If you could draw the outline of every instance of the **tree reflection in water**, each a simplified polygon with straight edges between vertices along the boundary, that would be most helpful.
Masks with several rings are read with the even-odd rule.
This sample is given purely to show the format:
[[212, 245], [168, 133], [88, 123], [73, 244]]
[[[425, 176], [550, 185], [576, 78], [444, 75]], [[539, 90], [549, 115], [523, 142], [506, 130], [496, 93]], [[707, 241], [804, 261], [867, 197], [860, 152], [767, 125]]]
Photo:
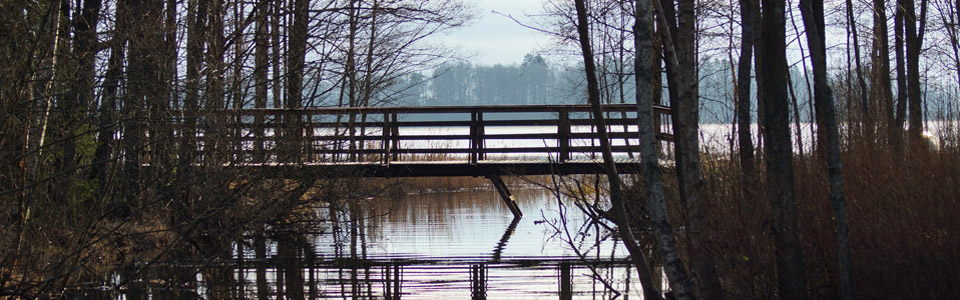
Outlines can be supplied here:
[[564, 218], [572, 228], [581, 228], [575, 243], [581, 252], [588, 254], [589, 260], [577, 257], [567, 241], [559, 240], [548, 223], [560, 218], [555, 200], [543, 193], [529, 190], [518, 190], [518, 203], [523, 211], [541, 211], [541, 218], [526, 217], [515, 221], [494, 190], [427, 194], [391, 199], [358, 199], [318, 209], [317, 213], [331, 222], [315, 232], [303, 232], [274, 228], [260, 234], [251, 234], [241, 242], [224, 242], [227, 255], [213, 261], [192, 262], [188, 259], [157, 264], [138, 274], [120, 274], [116, 280], [132, 280], [129, 288], [118, 293], [97, 294], [95, 298], [158, 299], [309, 299], [332, 298], [350, 299], [451, 298], [542, 298], [546, 299], [609, 298], [621, 292], [639, 300], [640, 292], [629, 288], [638, 286], [635, 278], [631, 278], [626, 252], [616, 244], [601, 227], [591, 226], [584, 216], [569, 211]]

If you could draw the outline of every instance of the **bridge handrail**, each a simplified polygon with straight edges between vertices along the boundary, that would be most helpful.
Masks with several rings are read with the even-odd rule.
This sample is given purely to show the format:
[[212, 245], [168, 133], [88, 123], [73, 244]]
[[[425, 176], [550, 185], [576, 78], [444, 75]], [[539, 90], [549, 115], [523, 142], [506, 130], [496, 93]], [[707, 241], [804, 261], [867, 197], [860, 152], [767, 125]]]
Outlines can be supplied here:
[[[302, 156], [325, 157], [347, 155], [349, 161], [360, 161], [371, 155], [378, 156], [381, 163], [386, 164], [400, 160], [401, 155], [414, 154], [466, 154], [472, 164], [486, 159], [486, 154], [503, 153], [552, 153], [561, 162], [571, 159], [571, 153], [597, 153], [601, 150], [594, 145], [579, 145], [570, 141], [591, 141], [597, 138], [595, 133], [572, 130], [576, 126], [594, 126], [589, 115], [590, 105], [489, 105], [483, 106], [369, 107], [320, 107], [289, 109], [228, 109], [202, 112], [208, 116], [223, 113], [230, 116], [235, 155], [241, 161], [264, 162], [274, 155], [277, 162], [293, 157], [295, 161], [312, 161]], [[640, 148], [630, 140], [637, 140], [636, 117], [627, 115], [636, 111], [636, 104], [609, 104], [601, 106], [604, 112], [614, 114], [608, 117], [607, 126], [623, 128], [610, 133], [610, 138], [622, 140], [624, 144], [613, 147], [615, 152], [630, 154], [638, 152]], [[486, 147], [489, 140], [508, 141], [531, 140], [556, 140], [557, 146], [519, 147]], [[469, 133], [401, 134], [400, 129], [414, 127], [469, 127]], [[556, 132], [514, 132], [487, 134], [485, 128], [499, 126], [533, 127], [530, 126], [556, 126]], [[469, 148], [451, 147], [438, 149], [401, 145], [404, 141], [465, 141]], [[469, 114], [469, 121], [461, 117], [455, 120], [400, 120], [399, 116], [417, 114]], [[484, 120], [484, 114], [507, 114], [511, 113], [555, 113], [555, 117], [530, 117], [508, 120]], [[658, 122], [671, 111], [668, 107], [654, 106]], [[657, 126], [659, 140], [672, 140], [672, 134], [661, 132], [666, 126]], [[320, 116], [338, 116], [335, 120], [316, 119]], [[332, 135], [322, 133], [324, 129], [336, 128]], [[343, 120], [340, 116], [350, 116], [353, 121]], [[197, 140], [206, 140], [203, 134]]]
[[[212, 111], [205, 111], [206, 113], [221, 112], [232, 114], [240, 113], [246, 115], [267, 114], [265, 115], [288, 114], [382, 114], [386, 113], [407, 114], [436, 113], [509, 113], [540, 112], [590, 112], [590, 105], [483, 105], [481, 106], [395, 106], [373, 107], [315, 107], [293, 108], [263, 108], [227, 109]], [[600, 107], [606, 112], [625, 112], [636, 111], [636, 104], [605, 104]], [[670, 112], [670, 108], [662, 105], [654, 105], [654, 113], [666, 114]]]

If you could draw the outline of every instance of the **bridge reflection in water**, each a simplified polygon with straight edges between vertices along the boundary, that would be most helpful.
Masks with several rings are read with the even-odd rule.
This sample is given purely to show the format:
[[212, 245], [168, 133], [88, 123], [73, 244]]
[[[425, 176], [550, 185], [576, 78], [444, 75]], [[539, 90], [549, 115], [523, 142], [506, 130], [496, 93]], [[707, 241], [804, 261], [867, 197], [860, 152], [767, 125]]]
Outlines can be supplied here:
[[[371, 200], [358, 206], [363, 209], [353, 212], [331, 211], [331, 223], [319, 227], [311, 233], [273, 229], [270, 234], [250, 236], [233, 245], [232, 255], [221, 260], [193, 262], [188, 259], [164, 262], [136, 275], [118, 274], [119, 280], [130, 280], [130, 288], [115, 295], [105, 291], [93, 298], [140, 299], [238, 298], [249, 299], [545, 299], [609, 299], [619, 295], [619, 299], [642, 299], [639, 283], [626, 260], [627, 253], [613, 235], [574, 209], [561, 214], [562, 206], [549, 194], [534, 189], [517, 189], [518, 205], [527, 212], [539, 212], [536, 216], [517, 219], [502, 213], [506, 209], [494, 190], [409, 195], [401, 198]], [[181, 284], [169, 284], [172, 274], [187, 274]]]

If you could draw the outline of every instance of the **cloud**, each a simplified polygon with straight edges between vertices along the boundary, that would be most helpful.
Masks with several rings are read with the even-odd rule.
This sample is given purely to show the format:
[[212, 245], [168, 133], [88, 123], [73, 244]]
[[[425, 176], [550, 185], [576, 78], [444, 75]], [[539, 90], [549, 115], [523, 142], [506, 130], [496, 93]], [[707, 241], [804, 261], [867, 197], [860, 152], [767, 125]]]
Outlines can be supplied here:
[[[439, 38], [438, 41], [452, 46], [460, 46], [466, 53], [477, 53], [474, 63], [485, 64], [505, 64], [520, 63], [525, 55], [548, 45], [549, 41], [548, 37], [541, 33], [521, 26], [502, 14], [513, 15], [515, 17], [521, 19], [528, 14], [536, 14], [542, 10], [542, 1], [490, 0], [482, 0], [477, 4], [480, 12], [476, 20], [467, 27], [455, 30]], [[494, 9], [501, 14], [493, 13]]]

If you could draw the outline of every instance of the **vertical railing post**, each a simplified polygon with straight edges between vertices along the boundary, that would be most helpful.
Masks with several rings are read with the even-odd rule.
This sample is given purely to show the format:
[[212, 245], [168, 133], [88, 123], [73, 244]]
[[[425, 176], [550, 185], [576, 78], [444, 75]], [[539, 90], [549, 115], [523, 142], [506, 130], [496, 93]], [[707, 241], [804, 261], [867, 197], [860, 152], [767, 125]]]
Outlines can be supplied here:
[[381, 164], [385, 165], [389, 163], [390, 157], [391, 147], [390, 147], [392, 128], [392, 123], [390, 119], [391, 115], [388, 113], [383, 113], [383, 121], [381, 131]]
[[477, 133], [478, 131], [476, 146], [477, 144], [477, 160], [486, 160], [485, 143], [485, 127], [483, 119], [483, 112], [477, 112], [477, 119], [478, 123], [477, 128]]
[[470, 148], [469, 159], [469, 163], [473, 165], [477, 164], [478, 158], [478, 138], [479, 134], [478, 129], [478, 113], [474, 111], [475, 112], [471, 112], [470, 133], [469, 132], [470, 137], [469, 148]]
[[399, 124], [398, 113], [392, 113], [391, 116], [392, 117], [391, 124], [391, 136], [393, 140], [391, 145], [392, 161], [399, 161], [399, 151], [397, 151], [401, 148], [400, 141]]
[[261, 163], [265, 161], [264, 136], [264, 129], [265, 117], [262, 110], [255, 110], [254, 117], [253, 127], [254, 141], [254, 145], [253, 154], [254, 162]]
[[316, 122], [319, 122], [319, 115], [303, 110], [304, 117], [303, 115], [300, 119], [307, 118], [303, 127], [305, 131], [304, 152], [305, 160], [308, 162], [315, 161], [317, 160], [316, 156], [318, 152], [316, 147], [317, 142], [315, 138], [315, 130], [317, 129], [315, 126]]
[[558, 157], [560, 164], [570, 159], [569, 149], [570, 145], [570, 135], [571, 127], [570, 129], [569, 111], [564, 109], [559, 112], [559, 119], [557, 131], [558, 135]]

